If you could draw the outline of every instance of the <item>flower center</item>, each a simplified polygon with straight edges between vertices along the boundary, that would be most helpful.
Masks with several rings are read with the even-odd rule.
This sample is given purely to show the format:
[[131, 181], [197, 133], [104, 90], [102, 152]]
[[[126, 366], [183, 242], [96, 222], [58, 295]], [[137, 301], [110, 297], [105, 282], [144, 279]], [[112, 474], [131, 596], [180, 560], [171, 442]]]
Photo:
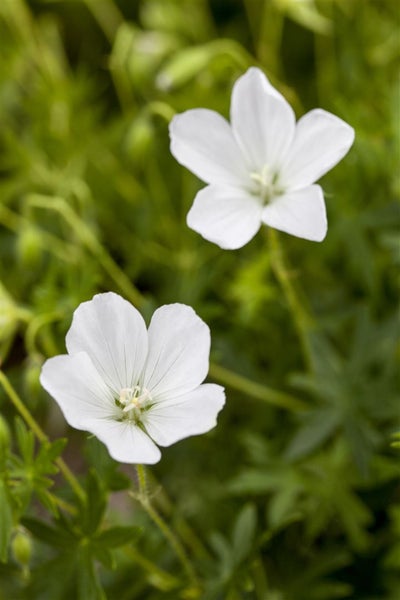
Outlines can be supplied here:
[[137, 425], [141, 420], [142, 413], [150, 408], [152, 404], [152, 399], [150, 393], [147, 389], [136, 385], [137, 386], [126, 388], [121, 388], [119, 397], [115, 402], [122, 410], [122, 420], [134, 421]]
[[272, 198], [282, 194], [283, 190], [279, 184], [279, 174], [271, 169], [268, 165], [264, 165], [260, 172], [251, 172], [250, 177], [254, 183], [253, 189], [251, 190], [254, 195], [260, 196], [266, 205]]

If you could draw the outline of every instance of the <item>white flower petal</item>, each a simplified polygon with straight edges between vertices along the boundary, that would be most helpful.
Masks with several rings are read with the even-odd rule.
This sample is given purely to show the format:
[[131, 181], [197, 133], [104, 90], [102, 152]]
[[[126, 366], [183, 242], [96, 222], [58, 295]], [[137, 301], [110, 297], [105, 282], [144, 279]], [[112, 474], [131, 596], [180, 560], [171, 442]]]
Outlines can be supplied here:
[[229, 124], [222, 116], [215, 112], [207, 109], [194, 109], [175, 116], [170, 123], [171, 152], [178, 162], [190, 170], [206, 183], [216, 183], [222, 185], [244, 185], [248, 183], [249, 176], [245, 166], [244, 160], [233, 134]]
[[217, 244], [224, 249], [236, 249], [243, 246], [254, 237], [261, 225], [262, 204], [259, 198], [236, 188], [229, 187], [207, 186], [198, 193], [187, 216], [187, 225], [200, 234], [206, 239]]
[[103, 381], [86, 352], [80, 352], [72, 356], [68, 355], [57, 356], [49, 359], [43, 365], [40, 378], [41, 384], [56, 401], [60, 407], [68, 423], [78, 429], [88, 430], [87, 423], [94, 418], [103, 419], [113, 419], [118, 415], [119, 411], [115, 404], [113, 396], [109, 389]]
[[120, 462], [132, 464], [154, 464], [160, 460], [161, 454], [159, 449], [145, 432], [133, 423], [126, 421], [106, 421], [98, 419], [93, 419], [88, 425], [88, 430], [106, 445], [111, 457]]
[[262, 218], [263, 222], [271, 227], [299, 237], [314, 241], [322, 241], [326, 235], [327, 227], [326, 210], [321, 186], [313, 185], [306, 188], [288, 193], [275, 199], [270, 203], [264, 207]]
[[298, 121], [294, 140], [282, 167], [280, 180], [284, 186], [295, 189], [307, 186], [316, 181], [339, 162], [349, 150], [354, 140], [354, 132], [353, 128], [336, 116], [321, 109], [316, 109], [309, 112]]
[[273, 170], [278, 168], [293, 139], [295, 128], [295, 116], [293, 110], [284, 98], [269, 82], [261, 70], [253, 67], [237, 80], [233, 87], [231, 105], [231, 124], [236, 138], [247, 159], [250, 169], [259, 171], [266, 165]]
[[128, 302], [116, 294], [111, 292], [97, 295], [90, 301], [82, 303], [74, 313], [72, 324], [66, 336], [66, 343], [69, 354], [83, 351], [88, 354], [99, 373], [114, 392], [118, 393], [123, 388], [130, 387], [136, 384], [143, 367], [147, 353], [148, 344], [146, 327], [143, 319], [139, 312]]
[[208, 372], [210, 343], [210, 332], [208, 326], [199, 318], [191, 307], [181, 304], [170, 304], [162, 307], [155, 311], [148, 330], [149, 342], [149, 351], [143, 376], [143, 387], [148, 389], [154, 401], [172, 395], [178, 396], [194, 389], [203, 381]]
[[217, 415], [224, 405], [225, 401], [225, 395], [224, 390], [221, 386], [213, 384], [203, 384], [195, 390], [170, 402], [160, 402], [149, 411], [145, 424], [146, 429], [154, 441], [161, 446], [168, 446], [180, 440], [193, 435], [204, 433], [215, 427]]

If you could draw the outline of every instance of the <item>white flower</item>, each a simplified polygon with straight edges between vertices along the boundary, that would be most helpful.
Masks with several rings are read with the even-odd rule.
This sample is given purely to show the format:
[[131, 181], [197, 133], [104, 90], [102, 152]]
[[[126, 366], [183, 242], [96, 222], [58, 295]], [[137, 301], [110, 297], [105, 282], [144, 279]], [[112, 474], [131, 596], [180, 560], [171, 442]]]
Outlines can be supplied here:
[[207, 375], [210, 345], [210, 329], [189, 306], [181, 304], [172, 304], [161, 307], [154, 313], [148, 331], [139, 312], [128, 302], [112, 292], [97, 295], [90, 301], [82, 303], [75, 312], [66, 340], [68, 354], [51, 358], [44, 364], [40, 378], [43, 386], [56, 400], [70, 426], [93, 433], [104, 443], [113, 458], [124, 463], [154, 464], [162, 457], [157, 445], [166, 446], [186, 437], [206, 432], [216, 425], [216, 416], [224, 405], [225, 397], [223, 387], [213, 384], [201, 384]]
[[226, 249], [235, 249], [243, 246], [256, 234], [262, 223], [293, 235], [318, 242], [325, 237], [327, 228], [326, 213], [322, 189], [313, 183], [339, 162], [348, 151], [354, 141], [354, 130], [339, 118], [321, 109], [312, 110], [301, 118], [296, 125], [294, 112], [282, 95], [272, 85], [258, 68], [251, 68], [234, 84], [231, 102], [231, 125], [217, 112], [205, 109], [192, 109], [174, 117], [170, 125], [171, 151], [177, 160], [209, 185], [198, 193], [187, 217], [188, 225], [207, 239]]

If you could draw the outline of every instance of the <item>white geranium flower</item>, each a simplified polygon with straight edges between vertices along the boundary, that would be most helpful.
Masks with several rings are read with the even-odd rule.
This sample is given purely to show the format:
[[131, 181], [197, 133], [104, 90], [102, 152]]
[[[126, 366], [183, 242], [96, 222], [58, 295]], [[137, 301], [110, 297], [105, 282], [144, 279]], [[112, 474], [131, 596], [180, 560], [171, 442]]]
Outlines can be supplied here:
[[312, 110], [296, 122], [293, 110], [284, 98], [269, 82], [265, 75], [257, 68], [251, 68], [234, 83], [231, 102], [231, 124], [216, 112], [205, 109], [193, 109], [174, 117], [170, 125], [171, 151], [178, 162], [189, 169], [209, 185], [198, 193], [187, 218], [188, 225], [207, 239], [226, 249], [236, 249], [243, 246], [256, 234], [262, 223], [293, 235], [315, 241], [322, 241], [326, 234], [327, 226], [326, 213], [322, 189], [313, 183], [339, 162], [348, 151], [354, 141], [354, 130], [339, 118], [321, 109]]
[[75, 312], [66, 340], [68, 354], [51, 358], [44, 364], [40, 379], [43, 386], [56, 400], [69, 424], [78, 429], [90, 432], [96, 436], [106, 445], [111, 456], [122, 463], [154, 464], [162, 457], [157, 445], [168, 446], [186, 437], [206, 432], [216, 425], [216, 416], [223, 406], [225, 398], [223, 387], [213, 384], [202, 384], [208, 370], [210, 343], [209, 328], [190, 307], [182, 304], [172, 304], [161, 307], [154, 313], [148, 331], [140, 314], [131, 304], [112, 292], [97, 295], [90, 301], [82, 303]]

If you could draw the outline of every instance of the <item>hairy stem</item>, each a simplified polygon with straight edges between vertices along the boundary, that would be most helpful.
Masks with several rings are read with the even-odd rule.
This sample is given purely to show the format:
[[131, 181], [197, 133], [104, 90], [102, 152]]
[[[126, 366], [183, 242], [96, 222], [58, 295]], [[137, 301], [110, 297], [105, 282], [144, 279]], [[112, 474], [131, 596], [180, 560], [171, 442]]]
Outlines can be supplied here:
[[312, 317], [309, 312], [304, 299], [300, 299], [300, 294], [294, 282], [293, 276], [287, 266], [282, 248], [280, 244], [279, 235], [274, 229], [269, 228], [268, 231], [271, 253], [271, 260], [272, 268], [279, 283], [286, 297], [294, 322], [302, 348], [304, 357], [309, 368], [311, 368], [313, 363], [310, 339], [310, 334], [314, 326]]
[[266, 403], [296, 412], [304, 411], [308, 408], [305, 402], [299, 399], [286, 393], [275, 390], [264, 385], [253, 381], [249, 379], [215, 363], [210, 363], [209, 373], [212, 378], [232, 388], [243, 392], [247, 395]]
[[152, 505], [149, 496], [146, 479], [145, 469], [143, 465], [137, 465], [136, 468], [138, 481], [139, 491], [137, 498], [143, 508], [151, 519], [158, 527], [168, 541], [171, 547], [180, 561], [191, 583], [197, 587], [198, 585], [197, 577], [191, 563], [181, 542], [170, 527], [158, 512]]

